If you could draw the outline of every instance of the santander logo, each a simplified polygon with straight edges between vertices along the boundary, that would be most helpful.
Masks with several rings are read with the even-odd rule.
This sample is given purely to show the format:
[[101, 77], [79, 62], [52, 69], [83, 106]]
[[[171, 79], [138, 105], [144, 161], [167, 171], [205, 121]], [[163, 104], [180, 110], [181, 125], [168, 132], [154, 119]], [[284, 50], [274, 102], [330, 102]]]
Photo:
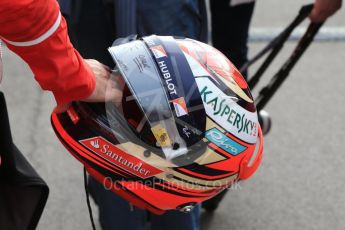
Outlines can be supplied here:
[[114, 145], [102, 137], [98, 136], [91, 138], [78, 141], [90, 150], [109, 162], [141, 178], [145, 179], [153, 176], [162, 172], [160, 169], [156, 168], [137, 158], [121, 150]]

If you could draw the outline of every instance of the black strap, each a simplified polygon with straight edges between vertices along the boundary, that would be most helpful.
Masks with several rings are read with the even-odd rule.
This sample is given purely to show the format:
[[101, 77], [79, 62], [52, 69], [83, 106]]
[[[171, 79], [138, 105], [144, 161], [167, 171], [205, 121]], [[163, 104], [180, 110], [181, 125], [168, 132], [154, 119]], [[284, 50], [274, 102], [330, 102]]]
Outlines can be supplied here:
[[92, 227], [93, 230], [97, 230], [96, 229], [93, 216], [92, 210], [89, 197], [89, 192], [88, 188], [87, 177], [86, 169], [84, 166], [83, 170], [84, 178], [84, 185], [86, 196], [86, 200], [88, 208], [90, 218]]

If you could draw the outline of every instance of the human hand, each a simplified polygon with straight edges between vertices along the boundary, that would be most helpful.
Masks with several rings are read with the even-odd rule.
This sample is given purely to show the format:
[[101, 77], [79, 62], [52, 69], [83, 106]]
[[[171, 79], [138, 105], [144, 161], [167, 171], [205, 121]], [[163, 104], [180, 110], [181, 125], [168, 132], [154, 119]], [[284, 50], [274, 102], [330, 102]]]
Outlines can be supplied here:
[[92, 94], [87, 98], [81, 101], [90, 102], [104, 102], [111, 101], [115, 103], [120, 103], [121, 101], [122, 96], [122, 92], [117, 82], [110, 79], [111, 71], [109, 67], [102, 64], [96, 60], [92, 59], [85, 59], [86, 63], [90, 66], [94, 73], [96, 78], [96, 86]]
[[[111, 71], [109, 67], [93, 59], [85, 59], [85, 61], [89, 66], [92, 70], [95, 76], [96, 85], [94, 90], [90, 96], [86, 98], [81, 100], [85, 102], [106, 102], [110, 101], [118, 105], [120, 104], [122, 96], [122, 92], [119, 81], [115, 81], [110, 79]], [[59, 113], [65, 112], [69, 107], [71, 103], [59, 105], [55, 108], [54, 112]]]
[[309, 16], [309, 17], [312, 22], [319, 23], [325, 21], [329, 16], [333, 15], [336, 11], [340, 9], [342, 4], [342, 0], [315, 0], [314, 7], [312, 11]]

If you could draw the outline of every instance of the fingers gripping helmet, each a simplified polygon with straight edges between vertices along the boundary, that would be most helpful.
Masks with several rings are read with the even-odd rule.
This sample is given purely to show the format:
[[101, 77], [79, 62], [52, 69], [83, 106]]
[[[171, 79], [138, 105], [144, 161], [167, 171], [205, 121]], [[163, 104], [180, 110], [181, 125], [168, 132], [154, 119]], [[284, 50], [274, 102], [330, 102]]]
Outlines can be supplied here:
[[109, 102], [101, 103], [92, 103], [74, 102], [65, 114], [52, 114], [52, 124], [57, 135], [68, 150], [80, 161], [84, 164], [88, 172], [107, 188], [112, 190], [135, 205], [158, 214], [171, 209], [187, 210], [196, 203], [204, 201], [217, 194], [236, 180], [249, 178], [256, 170], [262, 158], [263, 144], [261, 130], [259, 125], [255, 106], [247, 84], [239, 72], [227, 58], [217, 50], [203, 43], [191, 39], [152, 35], [110, 47], [109, 51], [115, 64], [110, 80], [113, 87], [119, 87], [123, 93], [120, 103]]

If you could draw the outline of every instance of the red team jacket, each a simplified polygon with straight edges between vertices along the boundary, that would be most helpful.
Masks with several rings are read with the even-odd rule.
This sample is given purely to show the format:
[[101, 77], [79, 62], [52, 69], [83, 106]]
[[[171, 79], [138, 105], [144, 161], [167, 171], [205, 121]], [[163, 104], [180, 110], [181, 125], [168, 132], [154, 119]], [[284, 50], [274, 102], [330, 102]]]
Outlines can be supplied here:
[[[43, 89], [52, 91], [58, 104], [86, 98], [92, 93], [95, 87], [95, 77], [92, 71], [71, 44], [67, 34], [66, 23], [60, 12], [57, 0], [0, 0], [0, 38], [7, 46], [11, 50], [21, 57], [30, 67], [40, 85]], [[45, 205], [49, 191], [48, 187], [35, 171], [16, 147], [12, 140], [7, 114], [6, 105], [3, 95], [0, 91], [0, 229], [35, 229]]]
[[11, 50], [21, 57], [30, 67], [40, 85], [43, 89], [52, 91], [58, 104], [60, 104], [88, 97], [94, 89], [95, 85], [95, 78], [90, 68], [83, 62], [82, 58], [79, 54], [73, 47], [68, 37], [67, 32], [66, 23], [60, 12], [58, 4], [56, 0], [0, 0], [0, 37], [7, 46]]

